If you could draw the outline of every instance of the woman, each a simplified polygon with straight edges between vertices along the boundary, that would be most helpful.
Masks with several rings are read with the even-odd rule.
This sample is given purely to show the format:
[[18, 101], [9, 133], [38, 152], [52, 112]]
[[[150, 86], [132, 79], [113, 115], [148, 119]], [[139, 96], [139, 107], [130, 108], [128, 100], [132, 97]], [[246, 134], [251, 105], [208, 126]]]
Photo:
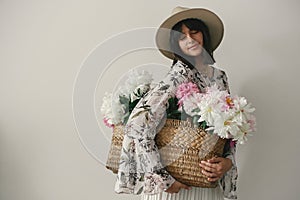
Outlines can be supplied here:
[[161, 162], [157, 147], [155, 143], [154, 138], [159, 129], [161, 122], [165, 120], [165, 112], [168, 106], [168, 99], [174, 97], [177, 86], [184, 82], [191, 81], [197, 84], [201, 91], [215, 83], [223, 90], [229, 90], [226, 73], [210, 65], [214, 63], [213, 52], [221, 42], [223, 35], [223, 26], [222, 22], [217, 15], [205, 9], [190, 9], [178, 7], [173, 10], [174, 14], [170, 17], [161, 25], [156, 37], [157, 46], [164, 55], [173, 60], [172, 66], [165, 78], [142, 99], [139, 102], [133, 111], [126, 125], [120, 164], [115, 189], [116, 193], [126, 193], [143, 194], [141, 199], [204, 199], [211, 200], [228, 198], [231, 199], [236, 199], [236, 185], [237, 173], [235, 159], [235, 146], [226, 143], [223, 157], [218, 157], [199, 163], [203, 174], [207, 176], [208, 181], [219, 181], [219, 186], [215, 188], [210, 188], [190, 187], [175, 180], [165, 169]]

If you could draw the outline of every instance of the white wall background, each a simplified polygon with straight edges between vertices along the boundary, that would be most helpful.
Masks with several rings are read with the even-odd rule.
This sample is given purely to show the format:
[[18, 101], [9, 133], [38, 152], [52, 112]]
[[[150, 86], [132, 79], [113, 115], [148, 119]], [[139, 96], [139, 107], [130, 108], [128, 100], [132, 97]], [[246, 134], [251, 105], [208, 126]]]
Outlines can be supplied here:
[[[235, 0], [219, 1], [215, 0], [161, 1], [132, 0], [126, 1], [71, 1], [65, 0], [55, 1], [33, 1], [0, 0], [0, 7], [0, 124], [0, 200], [48, 200], [140, 199], [130, 195], [116, 195], [113, 191], [115, 177], [85, 150], [79, 139], [74, 123], [72, 111], [72, 97], [73, 85], [81, 64], [91, 50], [107, 38], [120, 32], [140, 27], [157, 27], [169, 14], [172, 8], [178, 5], [193, 7], [206, 7], [216, 12], [225, 22], [225, 37], [215, 56], [219, 66], [226, 70], [229, 77], [232, 93], [246, 96], [257, 109], [258, 130], [245, 146], [238, 146], [239, 182], [238, 188], [239, 200], [267, 200], [282, 199], [295, 200], [300, 198], [298, 182], [300, 178], [299, 145], [300, 141], [299, 104], [300, 100], [299, 91], [300, 81], [298, 77], [300, 72], [299, 49], [300, 36], [299, 17], [300, 2], [296, 0], [271, 0], [259, 1]], [[163, 63], [170, 63], [165, 59], [160, 57]]]

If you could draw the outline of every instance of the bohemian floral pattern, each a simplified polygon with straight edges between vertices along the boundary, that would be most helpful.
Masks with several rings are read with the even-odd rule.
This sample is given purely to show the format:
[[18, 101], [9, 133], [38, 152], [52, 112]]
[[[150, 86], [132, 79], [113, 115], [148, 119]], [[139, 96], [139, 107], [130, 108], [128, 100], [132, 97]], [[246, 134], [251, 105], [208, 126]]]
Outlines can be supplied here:
[[[221, 90], [229, 90], [227, 79], [225, 72], [218, 69], [214, 68], [213, 78], [204, 77], [195, 69], [191, 69], [183, 63], [179, 61], [174, 64], [164, 79], [152, 89], [148, 93], [144, 98], [140, 100], [131, 114], [125, 129], [125, 134], [122, 149], [119, 168], [115, 190], [117, 193], [154, 194], [162, 192], [170, 186], [175, 180], [165, 169], [160, 160], [160, 156], [154, 138], [157, 132], [161, 126], [161, 122], [165, 120], [166, 109], [168, 106], [168, 99], [174, 97], [178, 86], [182, 83], [187, 82], [191, 82], [196, 83], [201, 91], [215, 83], [219, 86]], [[237, 171], [235, 159], [235, 147], [228, 144], [226, 149], [224, 155], [232, 160], [234, 166], [224, 176], [219, 182], [224, 192], [224, 197], [232, 199], [236, 199], [236, 189]]]

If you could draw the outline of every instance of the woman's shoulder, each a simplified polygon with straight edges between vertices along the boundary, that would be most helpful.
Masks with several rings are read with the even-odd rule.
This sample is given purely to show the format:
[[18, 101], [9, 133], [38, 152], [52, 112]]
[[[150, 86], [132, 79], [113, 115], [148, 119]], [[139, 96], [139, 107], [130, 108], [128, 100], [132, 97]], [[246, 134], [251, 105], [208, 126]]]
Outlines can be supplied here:
[[209, 65], [215, 70], [213, 71], [217, 72], [221, 74], [225, 74], [226, 73], [224, 68], [223, 70], [223, 68], [218, 66], [214, 64], [215, 65]]
[[222, 88], [228, 91], [229, 91], [229, 87], [227, 74], [226, 73], [224, 69], [214, 66], [212, 66], [214, 70], [214, 78], [215, 82], [217, 82], [221, 87], [222, 85]]
[[227, 78], [227, 74], [225, 70], [224, 69], [220, 67], [215, 65], [211, 65], [211, 66], [214, 70], [214, 76], [217, 77], [222, 77]]
[[188, 69], [190, 68], [187, 64], [179, 60], [177, 61], [176, 62], [172, 64], [171, 68], [175, 68], [175, 69], [179, 68]]
[[168, 90], [172, 91], [180, 84], [187, 81], [191, 80], [194, 75], [193, 71], [190, 69], [189, 69], [187, 65], [181, 62], [177, 62], [173, 64], [172, 64], [169, 70], [162, 80], [160, 81], [156, 87], [160, 89], [161, 91], [161, 88], [168, 88]]
[[190, 76], [194, 73], [193, 72], [189, 66], [185, 63], [179, 60], [176, 63], [172, 64], [171, 68], [169, 72], [169, 74], [181, 75], [186, 76]]

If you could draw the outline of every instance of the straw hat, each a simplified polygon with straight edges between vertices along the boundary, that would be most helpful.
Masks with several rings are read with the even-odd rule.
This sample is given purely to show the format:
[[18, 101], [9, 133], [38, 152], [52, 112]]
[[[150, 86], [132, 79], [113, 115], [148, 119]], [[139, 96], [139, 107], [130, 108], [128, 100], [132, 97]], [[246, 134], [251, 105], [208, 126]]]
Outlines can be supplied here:
[[164, 21], [159, 28], [156, 34], [156, 44], [162, 54], [168, 58], [173, 59], [174, 57], [173, 53], [170, 52], [169, 38], [170, 38], [170, 32], [173, 26], [178, 22], [185, 19], [190, 18], [196, 18], [200, 19], [205, 23], [209, 30], [211, 42], [212, 51], [214, 51], [219, 45], [223, 37], [224, 30], [224, 26], [220, 18], [213, 12], [203, 8], [189, 8], [183, 7], [177, 6], [179, 7], [174, 8], [171, 16]]

